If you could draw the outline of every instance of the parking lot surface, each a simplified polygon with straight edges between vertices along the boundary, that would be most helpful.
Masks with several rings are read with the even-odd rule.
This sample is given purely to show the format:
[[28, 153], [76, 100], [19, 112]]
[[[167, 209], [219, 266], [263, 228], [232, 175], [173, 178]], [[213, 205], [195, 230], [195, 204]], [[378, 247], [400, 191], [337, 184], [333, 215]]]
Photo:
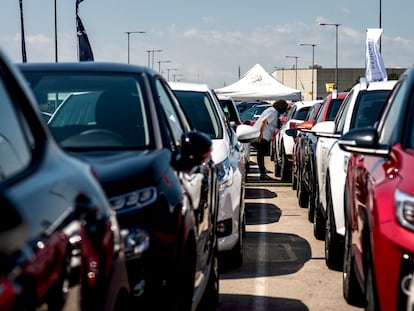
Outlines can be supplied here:
[[[218, 310], [222, 311], [227, 310], [324, 310], [362, 310], [347, 304], [342, 295], [342, 272], [330, 270], [325, 264], [324, 247], [324, 242], [315, 239], [313, 235], [313, 226], [307, 219], [307, 210], [299, 207], [297, 202], [296, 191], [292, 189], [290, 183], [283, 183], [276, 179], [272, 181], [260, 181], [254, 153], [252, 153], [250, 169], [246, 185], [245, 203], [246, 213], [246, 232], [243, 248], [244, 259], [242, 267], [232, 269], [231, 262], [221, 262], [220, 288], [220, 296]], [[273, 163], [268, 158], [266, 164], [270, 176], [274, 176], [273, 171]]]

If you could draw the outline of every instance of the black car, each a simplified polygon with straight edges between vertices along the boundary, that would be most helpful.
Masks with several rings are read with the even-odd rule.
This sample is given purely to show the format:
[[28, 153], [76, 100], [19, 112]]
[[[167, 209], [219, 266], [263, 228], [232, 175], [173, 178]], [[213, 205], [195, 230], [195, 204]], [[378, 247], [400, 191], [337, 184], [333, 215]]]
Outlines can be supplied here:
[[211, 140], [207, 136], [192, 130], [178, 101], [162, 76], [148, 68], [125, 64], [90, 62], [73, 63], [19, 64], [21, 69], [38, 100], [41, 111], [53, 113], [47, 124], [54, 137], [63, 149], [92, 165], [116, 213], [125, 243], [127, 264], [131, 290], [141, 310], [147, 303], [150, 308], [187, 310], [198, 305], [204, 296], [208, 302], [216, 303], [218, 299], [218, 256], [216, 230], [217, 220], [217, 191], [214, 163], [210, 160]]
[[6, 56], [0, 52], [0, 185], [2, 217], [0, 223], [0, 310], [124, 310], [128, 308], [129, 287], [121, 235], [116, 217], [91, 167], [85, 163], [61, 151], [53, 139], [44, 123], [34, 99], [23, 78], [13, 65], [8, 61]]

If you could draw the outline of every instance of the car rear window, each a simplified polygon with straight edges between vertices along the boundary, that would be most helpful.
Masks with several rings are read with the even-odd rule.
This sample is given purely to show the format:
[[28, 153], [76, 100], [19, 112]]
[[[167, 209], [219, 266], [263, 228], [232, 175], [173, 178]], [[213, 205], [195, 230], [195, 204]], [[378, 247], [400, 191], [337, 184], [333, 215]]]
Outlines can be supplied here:
[[326, 119], [326, 121], [333, 121], [335, 118], [340, 106], [343, 101], [343, 99], [332, 99], [332, 100], [328, 108]]
[[303, 107], [297, 110], [296, 111], [292, 119], [301, 120], [305, 120], [308, 113], [311, 107], [312, 106], [306, 106], [308, 107]]
[[388, 95], [389, 95], [390, 91], [386, 90], [379, 90], [377, 91], [361, 92], [357, 101], [356, 106], [353, 112], [350, 128], [355, 128], [368, 127], [373, 126], [378, 117], [378, 115], [383, 106]]

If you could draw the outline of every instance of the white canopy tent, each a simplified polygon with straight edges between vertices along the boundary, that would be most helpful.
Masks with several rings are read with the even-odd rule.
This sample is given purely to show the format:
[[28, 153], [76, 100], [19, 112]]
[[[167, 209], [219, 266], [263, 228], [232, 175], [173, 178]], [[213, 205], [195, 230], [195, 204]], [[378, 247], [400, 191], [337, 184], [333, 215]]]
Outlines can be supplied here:
[[216, 94], [231, 96], [235, 100], [277, 100], [281, 99], [288, 100], [301, 100], [301, 91], [288, 87], [281, 83], [263, 69], [262, 65], [256, 64], [238, 81], [232, 84], [222, 88], [215, 89]]

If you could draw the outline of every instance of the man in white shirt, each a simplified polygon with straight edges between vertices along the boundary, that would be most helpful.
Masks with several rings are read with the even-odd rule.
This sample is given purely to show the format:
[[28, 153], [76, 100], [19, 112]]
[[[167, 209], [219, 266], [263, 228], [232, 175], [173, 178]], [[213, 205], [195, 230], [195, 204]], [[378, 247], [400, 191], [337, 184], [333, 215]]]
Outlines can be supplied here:
[[266, 174], [266, 170], [264, 161], [264, 157], [270, 155], [270, 146], [271, 140], [276, 128], [280, 126], [279, 122], [280, 122], [279, 118], [280, 114], [283, 114], [287, 109], [288, 105], [285, 100], [278, 100], [270, 107], [263, 111], [263, 112], [259, 118], [255, 123], [255, 127], [259, 128], [260, 134], [258, 138], [255, 143], [255, 146], [257, 150], [257, 163], [259, 167], [261, 180], [268, 180], [273, 179]]

